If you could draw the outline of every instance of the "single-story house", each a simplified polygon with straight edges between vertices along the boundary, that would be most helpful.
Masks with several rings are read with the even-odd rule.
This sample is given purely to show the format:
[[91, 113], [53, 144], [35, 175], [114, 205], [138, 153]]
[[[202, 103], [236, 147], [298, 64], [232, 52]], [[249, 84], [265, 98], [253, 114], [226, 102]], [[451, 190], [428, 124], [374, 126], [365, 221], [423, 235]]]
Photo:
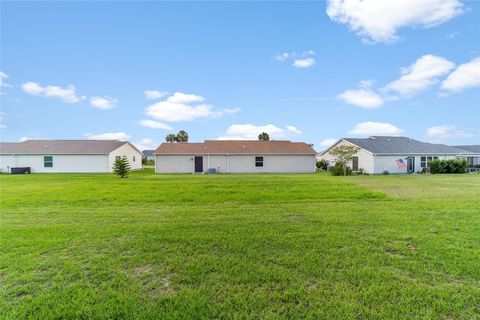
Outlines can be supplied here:
[[470, 166], [471, 167], [480, 166], [480, 158], [478, 155], [480, 155], [480, 145], [463, 145], [459, 146], [453, 146], [456, 148], [468, 151], [469, 152], [471, 152], [477, 155], [477, 156], [475, 156], [467, 157], [467, 160]]
[[0, 142], [0, 168], [1, 172], [12, 172], [12, 168], [25, 167], [29, 167], [32, 173], [75, 173], [79, 172], [90, 173], [105, 173], [112, 172], [112, 168], [116, 159], [126, 155], [133, 171], [142, 168], [142, 155], [140, 151], [129, 142], [114, 140], [30, 140], [16, 143]]
[[310, 145], [300, 142], [283, 141], [225, 140], [207, 140], [202, 143], [163, 143], [155, 150], [155, 163], [156, 173], [201, 173], [206, 172], [229, 173], [310, 173], [315, 172], [315, 157], [316, 153]]
[[428, 166], [428, 162], [434, 159], [474, 158], [479, 159], [480, 153], [476, 153], [455, 147], [442, 144], [435, 144], [423, 142], [406, 137], [388, 136], [372, 136], [368, 138], [343, 138], [339, 140], [326, 150], [318, 154], [317, 158], [327, 160], [330, 165], [334, 165], [336, 160], [335, 156], [330, 152], [333, 148], [344, 145], [354, 146], [358, 148], [357, 154], [349, 164], [353, 171], [357, 171], [361, 168], [365, 173], [374, 174], [380, 174], [386, 171], [390, 173], [408, 173], [421, 172], [424, 168]]
[[144, 159], [148, 161], [153, 161], [155, 158], [155, 154], [154, 156], [155, 150], [144, 150], [142, 151], [143, 159]]

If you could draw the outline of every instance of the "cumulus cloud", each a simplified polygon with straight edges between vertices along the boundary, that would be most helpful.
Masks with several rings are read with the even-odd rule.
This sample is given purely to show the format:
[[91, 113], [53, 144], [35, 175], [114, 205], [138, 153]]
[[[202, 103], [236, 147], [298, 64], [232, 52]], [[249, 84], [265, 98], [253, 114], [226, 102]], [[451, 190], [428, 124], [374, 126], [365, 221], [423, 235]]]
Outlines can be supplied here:
[[149, 138], [145, 138], [135, 142], [132, 144], [135, 145], [136, 148], [142, 151], [145, 150], [149, 150], [156, 149], [156, 148], [158, 145], [159, 144]]
[[168, 92], [155, 90], [146, 90], [145, 89], [144, 94], [147, 100], [148, 99], [157, 99], [165, 96], [168, 95]]
[[229, 109], [217, 110], [211, 105], [204, 103], [205, 100], [202, 96], [177, 92], [164, 100], [156, 103], [148, 107], [147, 108], [145, 113], [156, 120], [171, 122], [191, 121], [203, 118], [209, 118], [218, 117], [228, 113], [234, 113], [239, 111], [241, 109]]
[[43, 87], [39, 84], [35, 82], [28, 82], [23, 84], [22, 85], [22, 90], [26, 93], [30, 95], [46, 97], [52, 97], [57, 98], [66, 103], [77, 103], [86, 98], [84, 96], [77, 96], [75, 87], [72, 84], [64, 88], [57, 86], [47, 86]]
[[308, 50], [300, 53], [294, 52], [289, 53], [287, 52], [278, 54], [275, 58], [277, 61], [284, 62], [291, 61], [292, 66], [296, 67], [297, 68], [308, 68], [313, 66], [316, 62], [314, 58], [315, 54], [316, 55], [315, 51], [311, 50]]
[[360, 82], [360, 89], [355, 89], [347, 90], [340, 94], [338, 98], [348, 104], [368, 109], [372, 109], [381, 107], [384, 103], [383, 98], [377, 93], [371, 89], [372, 81], [367, 81], [365, 80]]
[[143, 119], [138, 122], [140, 126], [142, 126], [155, 129], [172, 130], [172, 127], [164, 123], [153, 120], [147, 119]]
[[376, 122], [362, 122], [355, 125], [353, 129], [349, 131], [350, 134], [359, 135], [365, 135], [367, 136], [374, 135], [397, 136], [401, 134], [404, 130], [401, 129], [392, 124], [388, 123]]
[[338, 139], [328, 138], [329, 139], [325, 139], [321, 141], [320, 146], [324, 149], [326, 149], [333, 145], [334, 143], [338, 141]]
[[448, 125], [443, 125], [431, 127], [426, 130], [426, 135], [430, 138], [437, 140], [443, 140], [451, 138], [466, 138], [471, 137], [474, 135], [472, 133], [459, 129], [454, 125], [450, 124], [446, 124]]
[[448, 90], [454, 92], [460, 92], [466, 89], [480, 86], [480, 57], [478, 57], [473, 60], [467, 63], [461, 65], [455, 70], [443, 81], [441, 85], [442, 89]]
[[294, 126], [289, 125], [284, 128], [281, 128], [272, 124], [262, 125], [258, 126], [251, 124], [232, 124], [227, 130], [224, 135], [218, 138], [218, 140], [257, 140], [260, 133], [264, 132], [268, 133], [271, 139], [283, 139], [291, 137], [297, 135], [301, 134], [302, 132]]
[[311, 58], [306, 58], [304, 59], [298, 59], [294, 60], [293, 65], [294, 66], [298, 68], [308, 68], [314, 65], [315, 63], [315, 59]]
[[107, 109], [111, 109], [117, 107], [118, 99], [106, 96], [102, 97], [96, 96], [90, 98], [90, 102], [91, 106], [96, 108], [105, 110]]
[[463, 12], [463, 5], [457, 0], [430, 0], [426, 1], [410, 0], [329, 0], [326, 11], [331, 20], [348, 26], [349, 30], [362, 37], [364, 42], [377, 42], [392, 43], [398, 40], [397, 30], [406, 27], [415, 27], [420, 26], [424, 28], [429, 28], [443, 23], [455, 17]]
[[89, 133], [85, 133], [84, 135], [87, 139], [92, 140], [116, 140], [127, 141], [131, 136], [128, 134], [124, 132], [111, 132], [107, 133], [95, 134]]
[[11, 85], [5, 82], [6, 79], [10, 77], [5, 73], [1, 71], [0, 72], [0, 87], [12, 87]]
[[407, 68], [402, 68], [402, 75], [399, 79], [387, 84], [384, 90], [388, 91], [392, 91], [403, 97], [410, 97], [426, 89], [439, 82], [438, 78], [447, 74], [455, 67], [455, 64], [446, 59], [445, 58], [433, 55], [425, 55], [415, 61], [416, 62]]

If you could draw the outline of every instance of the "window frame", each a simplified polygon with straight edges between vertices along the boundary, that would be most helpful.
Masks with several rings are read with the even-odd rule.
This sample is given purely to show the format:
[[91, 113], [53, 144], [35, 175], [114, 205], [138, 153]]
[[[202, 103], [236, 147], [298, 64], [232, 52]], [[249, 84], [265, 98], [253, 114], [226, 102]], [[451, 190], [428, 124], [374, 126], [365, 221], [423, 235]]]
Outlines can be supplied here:
[[[53, 168], [53, 156], [44, 156], [43, 163], [44, 161], [44, 168]], [[49, 159], [49, 160], [47, 159], [48, 157]]]
[[254, 157], [255, 167], [258, 168], [263, 168], [264, 166], [264, 157], [262, 156], [256, 156]]
[[420, 166], [421, 168], [425, 168], [429, 167], [428, 165], [430, 161], [437, 160], [440, 158], [437, 156], [421, 156], [420, 159]]

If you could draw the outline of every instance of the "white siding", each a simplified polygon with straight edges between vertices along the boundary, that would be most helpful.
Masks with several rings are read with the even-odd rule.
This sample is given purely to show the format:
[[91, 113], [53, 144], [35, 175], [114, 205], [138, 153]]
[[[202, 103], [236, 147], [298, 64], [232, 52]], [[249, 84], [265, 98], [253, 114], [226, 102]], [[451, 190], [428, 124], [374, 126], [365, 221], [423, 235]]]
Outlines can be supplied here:
[[[260, 154], [252, 155], [203, 155], [194, 154], [190, 155], [156, 155], [156, 173], [194, 173], [194, 156], [203, 156], [204, 172], [209, 168], [215, 168], [221, 173], [304, 173], [315, 172], [315, 155], [264, 155]], [[255, 156], [264, 156], [264, 167], [255, 167]]]
[[[47, 154], [43, 155], [17, 155], [13, 156], [9, 155], [0, 155], [1, 162], [0, 164], [2, 172], [10, 172], [9, 168], [14, 167], [30, 167], [32, 173], [94, 173], [108, 172], [108, 160], [107, 155], [52, 155]], [[53, 167], [44, 167], [44, 156], [53, 156]]]
[[194, 173], [194, 155], [155, 155], [155, 163], [156, 173]]
[[[414, 172], [421, 172], [423, 168], [421, 166], [421, 156], [397, 155], [376, 155], [375, 158], [375, 167], [374, 174], [380, 174], [386, 171], [393, 174], [407, 173], [407, 169], [400, 170], [395, 161], [401, 159], [407, 164], [407, 157], [415, 157], [415, 168]], [[427, 156], [435, 156], [442, 160], [449, 159], [455, 159], [457, 156], [443, 155], [424, 155]]]
[[130, 164], [132, 170], [138, 170], [143, 168], [142, 163], [142, 154], [133, 147], [129, 143], [125, 143], [125, 144], [121, 146], [115, 150], [110, 153], [108, 158], [109, 163], [109, 167], [108, 172], [113, 172], [112, 168], [115, 162], [117, 156], [126, 156]]
[[[366, 173], [372, 174], [374, 171], [374, 159], [373, 155], [365, 150], [360, 148], [356, 155], [358, 158], [358, 169], [362, 168]], [[336, 159], [328, 150], [327, 152], [317, 158], [320, 159], [327, 160], [332, 167], [335, 163]], [[334, 147], [347, 145], [352, 146], [353, 145], [343, 140], [334, 145], [336, 146]], [[349, 165], [351, 168], [351, 163]]]

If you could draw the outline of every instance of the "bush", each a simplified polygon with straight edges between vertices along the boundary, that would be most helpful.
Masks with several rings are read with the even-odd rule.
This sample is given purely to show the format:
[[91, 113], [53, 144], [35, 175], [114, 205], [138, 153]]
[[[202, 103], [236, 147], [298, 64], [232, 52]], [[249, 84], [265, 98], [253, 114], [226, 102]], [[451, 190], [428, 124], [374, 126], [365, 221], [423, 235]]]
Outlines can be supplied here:
[[317, 160], [316, 165], [317, 169], [323, 170], [327, 170], [327, 168], [328, 162], [326, 160], [322, 159], [318, 161]]
[[457, 159], [441, 160], [437, 159], [429, 162], [429, 167], [432, 174], [449, 173], [465, 173], [468, 167], [468, 162], [464, 159]]
[[[343, 176], [344, 174], [344, 168], [342, 163], [337, 162], [332, 168], [331, 166], [329, 170], [333, 176]], [[352, 170], [351, 168], [347, 166], [346, 169], [346, 175], [352, 175]]]
[[389, 175], [390, 174], [388, 170], [386, 170], [381, 173], [384, 175]]

